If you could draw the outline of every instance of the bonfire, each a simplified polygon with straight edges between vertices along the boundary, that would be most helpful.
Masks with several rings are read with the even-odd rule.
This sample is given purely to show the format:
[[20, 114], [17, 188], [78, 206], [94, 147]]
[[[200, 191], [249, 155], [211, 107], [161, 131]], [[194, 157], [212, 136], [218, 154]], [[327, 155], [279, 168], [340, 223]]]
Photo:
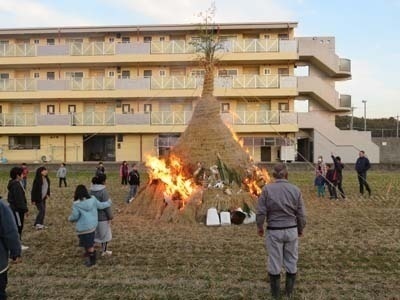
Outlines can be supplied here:
[[222, 120], [220, 116], [220, 104], [213, 95], [214, 85], [214, 68], [218, 61], [214, 56], [220, 45], [214, 28], [206, 27], [206, 31], [202, 33], [202, 40], [196, 45], [202, 56], [198, 59], [205, 71], [202, 95], [197, 101], [192, 118], [186, 129], [170, 152], [169, 156], [163, 159], [150, 156], [146, 158], [146, 165], [149, 175], [149, 182], [139, 192], [133, 204], [134, 214], [170, 222], [205, 222], [206, 215], [209, 208], [214, 207], [221, 211], [233, 211], [241, 209], [248, 213], [255, 210], [255, 203], [263, 185], [269, 181], [267, 170], [261, 170], [256, 166], [235, 135]]

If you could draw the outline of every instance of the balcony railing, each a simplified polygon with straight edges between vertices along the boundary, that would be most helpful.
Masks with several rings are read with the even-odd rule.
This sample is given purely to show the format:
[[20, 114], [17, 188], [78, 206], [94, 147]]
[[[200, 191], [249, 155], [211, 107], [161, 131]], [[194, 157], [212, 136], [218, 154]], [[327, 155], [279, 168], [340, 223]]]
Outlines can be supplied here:
[[230, 45], [226, 42], [227, 47], [227, 51], [236, 52], [278, 52], [279, 50], [279, 40], [275, 39], [274, 40], [270, 39], [242, 39], [244, 40], [236, 41], [231, 41]]
[[37, 114], [33, 113], [25, 113], [19, 112], [21, 113], [1, 113], [0, 116], [0, 126], [34, 126], [38, 125], [37, 122]]
[[202, 84], [202, 80], [199, 82], [196, 77], [176, 76], [172, 76], [168, 77], [152, 77], [151, 80], [151, 89], [166, 89], [170, 90], [181, 89], [195, 89], [201, 86]]
[[115, 125], [115, 113], [113, 112], [84, 112], [80, 113], [75, 113], [71, 114], [71, 125], [76, 126], [82, 126], [103, 125]]
[[[175, 76], [168, 77], [139, 77], [122, 79], [111, 77], [75, 78], [71, 79], [50, 80], [28, 79], [0, 79], [0, 92], [31, 91], [71, 90], [74, 91], [111, 90], [165, 90], [196, 89], [202, 87], [203, 82], [203, 78], [199, 77]], [[242, 75], [238, 76], [216, 77], [214, 83], [215, 88], [252, 89], [287, 88], [297, 88], [297, 78], [294, 76], [272, 75]]]
[[69, 46], [69, 55], [87, 56], [104, 55], [114, 55], [115, 53], [115, 43], [96, 42], [93, 42], [89, 43], [70, 43]]
[[340, 58], [339, 61], [339, 70], [345, 72], [351, 72], [351, 60], [343, 58]]
[[180, 54], [191, 53], [195, 53], [195, 48], [189, 43], [183, 40], [179, 41], [152, 41], [151, 44], [151, 51], [150, 49], [151, 54]]
[[236, 125], [256, 125], [275, 124], [279, 124], [279, 111], [234, 111], [236, 112], [223, 113], [222, 116], [223, 120], [229, 124]]
[[0, 47], [0, 56], [11, 56], [16, 57], [21, 56], [25, 57], [26, 56], [35, 56], [37, 55], [36, 48], [37, 50], [36, 45], [32, 44], [1, 44]]
[[192, 116], [192, 111], [171, 112], [169, 111], [160, 111], [158, 112], [152, 112], [151, 115], [151, 124], [154, 125], [184, 125], [188, 124]]
[[37, 85], [36, 87], [37, 80], [33, 79], [29, 79], [23, 78], [25, 79], [0, 79], [0, 91], [32, 91], [37, 90]]
[[[15, 44], [6, 44], [0, 45], [0, 57], [3, 56], [9, 57], [14, 56], [53, 56], [57, 55], [70, 56], [92, 56], [130, 54], [192, 54], [196, 52], [194, 46], [188, 41], [180, 40], [178, 41], [153, 41], [149, 43], [126, 43], [92, 42], [74, 42], [58, 45]], [[261, 39], [244, 39], [242, 40], [230, 40], [221, 42], [222, 47], [218, 51], [227, 52], [245, 53], [264, 52], [297, 52], [297, 40]]]
[[[33, 113], [0, 113], [0, 127], [15, 126], [87, 126], [105, 126], [128, 125], [187, 125], [190, 121], [194, 111], [155, 111], [157, 112], [126, 114], [118, 114], [114, 112], [80, 112], [60, 115], [54, 114], [44, 115]], [[227, 124], [238, 125], [260, 125], [297, 123], [296, 117], [293, 117], [293, 113], [288, 113], [276, 111], [230, 111], [232, 112], [221, 113], [221, 117]], [[288, 118], [289, 114], [292, 118]]]

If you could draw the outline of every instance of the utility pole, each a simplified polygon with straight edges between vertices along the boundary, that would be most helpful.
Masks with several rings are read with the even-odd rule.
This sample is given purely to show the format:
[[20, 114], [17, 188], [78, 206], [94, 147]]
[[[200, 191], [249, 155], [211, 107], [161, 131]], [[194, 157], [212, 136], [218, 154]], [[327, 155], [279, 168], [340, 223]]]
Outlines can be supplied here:
[[362, 100], [362, 102], [364, 105], [364, 131], [366, 131], [367, 127], [366, 112], [366, 105], [367, 101], [366, 100]]
[[354, 109], [357, 107], [352, 106], [351, 109], [351, 113], [350, 126], [350, 130], [353, 130], [353, 125], [354, 113]]

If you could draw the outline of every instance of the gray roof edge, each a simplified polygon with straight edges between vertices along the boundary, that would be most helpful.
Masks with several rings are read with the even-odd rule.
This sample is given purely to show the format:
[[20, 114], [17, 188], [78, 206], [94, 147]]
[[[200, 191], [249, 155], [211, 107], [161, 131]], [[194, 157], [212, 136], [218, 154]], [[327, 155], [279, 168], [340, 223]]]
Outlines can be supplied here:
[[[145, 32], [160, 31], [179, 31], [198, 30], [200, 26], [205, 25], [200, 23], [191, 23], [189, 24], [169, 24], [147, 25], [121, 25], [99, 26], [71, 26], [49, 27], [16, 28], [0, 28], [0, 35], [36, 34], [57, 33], [87, 33], [94, 32], [92, 33], [109, 32], [120, 32], [141, 31]], [[298, 23], [296, 22], [247, 22], [245, 23], [214, 23], [209, 25], [219, 28], [221, 30], [227, 30], [232, 29], [236, 30], [253, 29], [279, 29], [296, 28]]]

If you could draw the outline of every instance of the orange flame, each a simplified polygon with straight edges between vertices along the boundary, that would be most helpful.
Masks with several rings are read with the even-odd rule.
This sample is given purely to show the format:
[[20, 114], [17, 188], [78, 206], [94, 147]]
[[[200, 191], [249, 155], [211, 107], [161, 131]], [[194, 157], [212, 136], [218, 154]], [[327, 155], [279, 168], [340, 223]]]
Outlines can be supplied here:
[[165, 160], [155, 157], [151, 156], [147, 156], [146, 161], [146, 165], [149, 169], [149, 178], [150, 182], [157, 179], [161, 181], [165, 184], [166, 189], [165, 196], [171, 199], [173, 199], [179, 196], [179, 200], [182, 200], [182, 208], [192, 193], [195, 187], [195, 183], [190, 179], [186, 179], [183, 175], [182, 171], [183, 167], [180, 159], [175, 156], [171, 156], [169, 159], [169, 163], [168, 167]]
[[253, 169], [249, 177], [245, 178], [244, 183], [248, 188], [250, 193], [255, 196], [259, 196], [261, 194], [262, 188], [263, 186], [271, 181], [268, 171], [265, 169], [261, 169], [256, 166], [253, 166]]

